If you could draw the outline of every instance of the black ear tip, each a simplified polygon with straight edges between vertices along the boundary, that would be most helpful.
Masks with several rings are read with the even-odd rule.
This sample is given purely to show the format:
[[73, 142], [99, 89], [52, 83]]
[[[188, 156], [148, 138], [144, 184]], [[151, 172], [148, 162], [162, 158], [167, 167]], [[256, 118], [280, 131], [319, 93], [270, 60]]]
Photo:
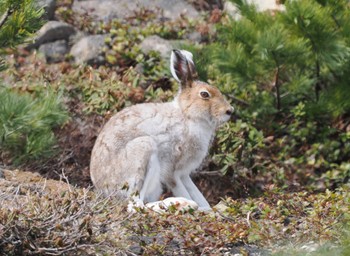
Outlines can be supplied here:
[[177, 49], [173, 49], [172, 51], [175, 55], [176, 57], [180, 58], [182, 56], [181, 51]]

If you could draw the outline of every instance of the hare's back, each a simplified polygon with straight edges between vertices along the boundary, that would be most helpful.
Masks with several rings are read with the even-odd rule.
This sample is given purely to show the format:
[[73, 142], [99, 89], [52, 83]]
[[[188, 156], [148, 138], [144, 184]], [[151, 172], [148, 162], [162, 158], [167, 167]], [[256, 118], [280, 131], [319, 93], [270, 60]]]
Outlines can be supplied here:
[[118, 140], [125, 140], [129, 141], [134, 138], [142, 136], [155, 136], [166, 133], [172, 133], [180, 127], [182, 122], [182, 116], [180, 111], [174, 106], [173, 101], [168, 103], [148, 103], [135, 105], [127, 108], [113, 116], [106, 125], [101, 133], [107, 133], [118, 137], [113, 137]]

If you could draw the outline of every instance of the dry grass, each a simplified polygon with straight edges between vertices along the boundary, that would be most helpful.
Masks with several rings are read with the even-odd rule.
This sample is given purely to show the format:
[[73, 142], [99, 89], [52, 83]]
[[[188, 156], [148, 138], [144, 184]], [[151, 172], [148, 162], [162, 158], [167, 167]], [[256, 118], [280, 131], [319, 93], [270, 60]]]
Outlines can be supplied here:
[[42, 179], [39, 175], [31, 173], [24, 173], [17, 171], [4, 171], [5, 179], [0, 179], [0, 254], [5, 255], [92, 255], [108, 253], [112, 255], [119, 254], [127, 254], [127, 249], [125, 243], [125, 231], [121, 223], [128, 217], [124, 210], [123, 205], [109, 198], [105, 198], [89, 189], [81, 189], [75, 188], [64, 182]]

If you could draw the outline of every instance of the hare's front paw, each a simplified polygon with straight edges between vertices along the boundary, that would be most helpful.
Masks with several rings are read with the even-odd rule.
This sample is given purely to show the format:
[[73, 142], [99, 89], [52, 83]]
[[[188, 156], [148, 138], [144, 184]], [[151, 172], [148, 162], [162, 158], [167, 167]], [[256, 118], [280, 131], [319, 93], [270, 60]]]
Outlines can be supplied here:
[[140, 198], [134, 197], [129, 201], [127, 208], [127, 211], [130, 213], [136, 213], [136, 209], [134, 208], [144, 208], [145, 206], [143, 202]]

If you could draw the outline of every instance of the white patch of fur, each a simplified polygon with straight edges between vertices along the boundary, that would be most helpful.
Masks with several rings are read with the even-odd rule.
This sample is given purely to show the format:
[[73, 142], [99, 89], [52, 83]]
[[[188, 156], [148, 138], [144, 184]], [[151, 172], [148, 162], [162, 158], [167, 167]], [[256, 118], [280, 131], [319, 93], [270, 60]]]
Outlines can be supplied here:
[[189, 128], [190, 134], [196, 135], [198, 139], [201, 143], [201, 150], [202, 150], [201, 154], [204, 158], [208, 152], [209, 146], [215, 134], [215, 129], [216, 129], [215, 125], [212, 126], [207, 123], [195, 122], [190, 121], [189, 124]]
[[170, 197], [163, 200], [154, 202], [146, 204], [146, 207], [154, 211], [159, 213], [163, 213], [165, 212], [172, 206], [181, 211], [189, 211], [190, 209], [197, 210], [198, 208], [198, 204], [192, 200], [187, 199], [182, 197]]
[[180, 80], [176, 74], [175, 68], [174, 67], [176, 59], [175, 53], [173, 52], [171, 53], [170, 62], [170, 70], [173, 77], [179, 82], [180, 82]]
[[136, 213], [135, 207], [136, 208], [144, 208], [144, 203], [139, 197], [133, 196], [129, 201], [127, 207], [127, 211], [130, 213]]
[[162, 192], [161, 175], [160, 165], [156, 152], [154, 152], [151, 156], [149, 161], [148, 168], [144, 182], [142, 188], [140, 192], [140, 198], [142, 201], [151, 202], [158, 200]]
[[149, 209], [158, 213], [163, 213], [169, 210], [170, 207], [175, 207], [176, 209], [177, 210], [186, 212], [192, 209], [193, 210], [202, 209], [204, 208], [199, 208], [198, 204], [194, 201], [183, 197], [170, 197], [163, 200], [153, 202], [145, 204], [137, 197], [133, 197], [129, 202], [128, 206], [127, 207], [127, 211], [130, 213], [137, 213], [136, 208], [147, 209]]
[[193, 58], [193, 54], [191, 52], [184, 50], [180, 50], [180, 52], [184, 55], [186, 59], [194, 65]]

